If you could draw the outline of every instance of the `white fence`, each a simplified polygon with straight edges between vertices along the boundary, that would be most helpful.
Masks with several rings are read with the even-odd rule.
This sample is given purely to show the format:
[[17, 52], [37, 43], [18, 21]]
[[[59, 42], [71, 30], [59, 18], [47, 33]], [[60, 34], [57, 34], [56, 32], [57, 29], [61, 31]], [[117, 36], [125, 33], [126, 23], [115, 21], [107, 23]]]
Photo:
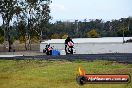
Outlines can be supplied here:
[[[75, 46], [74, 47], [76, 51], [76, 54], [92, 54], [107, 53], [132, 53], [132, 43], [123, 43], [125, 44], [121, 43], [75, 43]], [[51, 46], [53, 46], [53, 48], [58, 50], [61, 51], [65, 49], [65, 47], [64, 43], [50, 43]], [[44, 50], [47, 43], [41, 43], [40, 46], [40, 52], [43, 52], [43, 48]]]

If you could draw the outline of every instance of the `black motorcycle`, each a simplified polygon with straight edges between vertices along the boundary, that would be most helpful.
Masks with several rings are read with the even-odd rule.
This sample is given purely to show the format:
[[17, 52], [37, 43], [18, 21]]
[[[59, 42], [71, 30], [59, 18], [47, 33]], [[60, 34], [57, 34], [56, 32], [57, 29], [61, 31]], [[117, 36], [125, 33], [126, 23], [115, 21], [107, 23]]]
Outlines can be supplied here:
[[43, 53], [46, 53], [46, 55], [52, 55], [52, 49], [54, 48], [49, 45], [51, 44], [47, 44], [45, 48], [44, 50], [43, 48]]

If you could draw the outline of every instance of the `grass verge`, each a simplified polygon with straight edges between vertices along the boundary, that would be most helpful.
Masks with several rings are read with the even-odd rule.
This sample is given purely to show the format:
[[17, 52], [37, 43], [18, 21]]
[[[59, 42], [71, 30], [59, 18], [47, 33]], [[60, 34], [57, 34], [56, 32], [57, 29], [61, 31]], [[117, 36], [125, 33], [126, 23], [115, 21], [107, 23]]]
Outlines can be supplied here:
[[132, 83], [126, 84], [89, 84], [82, 86], [78, 85], [76, 82], [76, 75], [78, 72], [78, 67], [81, 66], [86, 70], [88, 74], [130, 74], [132, 77], [132, 64], [123, 64], [110, 61], [101, 61], [99, 60], [91, 62], [85, 61], [80, 61], [82, 60], [76, 61], [68, 61], [64, 60], [60, 61], [55, 61], [37, 60], [0, 60], [0, 88], [107, 88], [132, 88]]

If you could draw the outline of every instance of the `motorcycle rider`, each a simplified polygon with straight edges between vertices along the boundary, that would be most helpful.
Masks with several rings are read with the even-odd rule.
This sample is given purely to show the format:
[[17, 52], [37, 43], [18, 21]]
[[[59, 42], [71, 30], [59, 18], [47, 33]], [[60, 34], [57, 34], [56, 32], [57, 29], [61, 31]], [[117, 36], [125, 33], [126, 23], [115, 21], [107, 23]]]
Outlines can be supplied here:
[[[68, 52], [68, 50], [69, 52], [68, 47], [70, 48], [73, 48], [74, 44], [74, 43], [70, 37], [68, 36], [66, 40], [65, 41], [65, 50], [66, 54], [70, 54]], [[72, 55], [73, 53], [73, 49], [71, 53]]]

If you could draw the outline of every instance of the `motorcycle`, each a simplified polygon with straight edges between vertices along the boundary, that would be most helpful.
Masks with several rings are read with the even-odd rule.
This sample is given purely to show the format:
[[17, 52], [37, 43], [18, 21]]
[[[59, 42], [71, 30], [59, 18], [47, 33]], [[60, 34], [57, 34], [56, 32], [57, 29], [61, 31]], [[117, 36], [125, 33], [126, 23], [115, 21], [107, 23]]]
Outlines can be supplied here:
[[66, 49], [66, 54], [74, 54], [75, 52], [74, 44], [72, 42], [68, 42]]
[[46, 53], [46, 55], [51, 55], [52, 53], [52, 49], [54, 48], [49, 45], [51, 44], [47, 44], [44, 50], [43, 49], [43, 53]]

